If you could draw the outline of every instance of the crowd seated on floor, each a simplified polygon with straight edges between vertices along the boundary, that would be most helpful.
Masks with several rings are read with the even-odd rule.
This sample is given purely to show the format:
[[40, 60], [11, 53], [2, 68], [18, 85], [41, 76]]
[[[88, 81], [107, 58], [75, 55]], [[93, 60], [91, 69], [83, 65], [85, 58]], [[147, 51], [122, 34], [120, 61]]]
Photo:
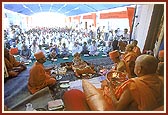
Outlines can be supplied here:
[[[70, 28], [65, 27], [65, 28], [56, 27], [50, 28], [45, 27], [41, 28], [39, 27], [30, 29], [30, 30], [25, 31], [21, 29], [18, 25], [12, 25], [9, 29], [4, 31], [5, 37], [4, 36], [5, 43], [5, 47], [6, 47], [10, 50], [16, 50], [14, 51], [10, 51], [14, 54], [21, 54], [19, 53], [22, 49], [22, 47], [24, 44], [28, 47], [26, 48], [31, 50], [31, 56], [32, 58], [34, 53], [39, 51], [40, 46], [44, 49], [48, 51], [47, 53], [51, 52], [51, 47], [57, 46], [57, 52], [56, 50], [57, 55], [64, 56], [69, 56], [70, 54], [74, 55], [76, 52], [84, 54], [97, 55], [99, 54], [100, 50], [103, 51], [104, 54], [108, 54], [109, 51], [117, 49], [122, 51], [122, 49], [119, 49], [118, 42], [119, 41], [123, 42], [127, 41], [127, 42], [131, 39], [125, 39], [129, 34], [127, 28], [127, 32], [122, 35], [119, 35], [119, 30], [117, 29], [114, 34], [112, 30], [110, 30], [105, 36], [102, 29], [101, 31], [100, 29], [100, 33], [93, 32], [93, 34], [92, 35], [89, 29], [80, 29], [78, 30]], [[107, 41], [104, 37], [108, 37]], [[100, 36], [98, 38], [97, 34], [98, 35]], [[51, 56], [48, 54], [47, 54], [47, 55]]]
[[[163, 99], [164, 63], [164, 55], [163, 51], [159, 52], [159, 56], [157, 60], [152, 54], [142, 55], [141, 51], [137, 45], [139, 41], [133, 40], [131, 44], [128, 44], [127, 31], [129, 30], [125, 30], [124, 36], [119, 36], [116, 30], [114, 35], [108, 37], [110, 37], [106, 42], [104, 35], [99, 33], [98, 38], [92, 35], [86, 30], [78, 30], [63, 28], [34, 28], [24, 32], [20, 31], [22, 30], [16, 31], [20, 27], [16, 27], [12, 29], [14, 35], [9, 35], [6, 31], [5, 42], [5, 48], [4, 50], [5, 64], [10, 77], [15, 77], [22, 71], [26, 69], [25, 63], [28, 59], [37, 60], [31, 68], [28, 86], [29, 91], [33, 94], [47, 86], [52, 86], [56, 84], [56, 80], [51, 76], [49, 70], [46, 71], [42, 64], [46, 61], [46, 58], [50, 60], [66, 57], [73, 56], [71, 67], [77, 77], [81, 78], [89, 78], [88, 75], [91, 74], [95, 74], [94, 66], [89, 64], [83, 60], [80, 56], [87, 54], [90, 56], [97, 56], [101, 52], [107, 55], [115, 64], [112, 69], [108, 71], [106, 75], [106, 80], [102, 81], [101, 89], [97, 89], [91, 84], [84, 80], [83, 81], [83, 92], [78, 90], [72, 90], [65, 92], [64, 97], [64, 101], [66, 108], [65, 110], [73, 111], [90, 110], [109, 110], [113, 111], [124, 110], [153, 110], [158, 107], [163, 105]], [[21, 62], [17, 61], [13, 55], [21, 55]], [[145, 82], [150, 83], [147, 85], [141, 82], [141, 80]], [[141, 95], [142, 93], [143, 99], [137, 90], [140, 90]], [[121, 46], [121, 42], [126, 43]], [[156, 83], [160, 87], [155, 87]], [[158, 59], [161, 63], [157, 64]], [[149, 89], [149, 87], [154, 87], [153, 89]], [[73, 98], [70, 100], [71, 95]], [[78, 102], [73, 99], [79, 100]], [[140, 83], [141, 87], [138, 87]], [[142, 102], [145, 105], [141, 105]], [[13, 45], [11, 48], [11, 43]], [[88, 89], [91, 91], [89, 93]], [[148, 67], [152, 65], [152, 67]]]

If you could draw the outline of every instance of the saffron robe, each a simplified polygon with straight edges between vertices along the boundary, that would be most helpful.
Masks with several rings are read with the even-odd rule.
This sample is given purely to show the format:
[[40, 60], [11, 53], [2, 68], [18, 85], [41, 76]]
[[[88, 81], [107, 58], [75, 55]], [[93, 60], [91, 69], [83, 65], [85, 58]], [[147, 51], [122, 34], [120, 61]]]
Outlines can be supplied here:
[[130, 78], [134, 76], [135, 75], [134, 72], [135, 61], [137, 57], [137, 54], [135, 52], [131, 51], [132, 52], [129, 52], [125, 54], [123, 54], [122, 58], [124, 61], [126, 65], [126, 70], [128, 74], [129, 79]]
[[56, 82], [57, 81], [53, 78], [51, 78], [49, 74], [46, 73], [48, 72], [46, 72], [44, 67], [43, 64], [39, 63], [40, 62], [35, 62], [31, 69], [30, 70], [30, 74], [28, 82], [28, 87], [29, 91], [33, 94], [43, 88], [47, 86], [51, 86], [55, 84]]
[[[132, 96], [133, 96], [134, 100], [137, 105], [137, 109], [143, 111], [148, 111], [153, 110], [158, 107], [162, 106], [164, 102], [164, 84], [162, 80], [160, 79], [158, 75], [154, 74], [149, 74], [151, 75], [145, 75], [141, 77], [133, 78], [132, 78], [125, 82], [117, 89], [115, 93], [117, 98], [119, 99], [121, 95], [125, 89], [125, 88], [129, 88], [130, 91]], [[128, 109], [132, 109], [130, 108], [128, 107]]]
[[13, 67], [17, 67], [20, 66], [20, 62], [17, 61], [13, 55], [9, 55], [9, 61], [7, 58], [3, 58], [5, 59], [5, 62], [7, 70], [9, 70], [13, 68]]
[[141, 55], [141, 52], [139, 47], [137, 46], [136, 45], [133, 49], [133, 50], [137, 55], [137, 56]]
[[26, 66], [22, 64], [18, 61], [17, 61], [13, 55], [9, 54], [9, 61], [8, 59], [4, 57], [4, 61], [5, 61], [6, 68], [10, 77], [15, 77], [16, 76], [21, 72], [26, 69]]

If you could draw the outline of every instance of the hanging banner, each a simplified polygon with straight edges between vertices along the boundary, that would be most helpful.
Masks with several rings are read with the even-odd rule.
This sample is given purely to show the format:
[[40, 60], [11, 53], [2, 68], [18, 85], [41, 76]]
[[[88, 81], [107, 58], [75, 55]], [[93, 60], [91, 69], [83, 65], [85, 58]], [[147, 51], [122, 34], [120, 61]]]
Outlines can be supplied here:
[[83, 19], [92, 19], [92, 15], [85, 15], [84, 14]]
[[77, 16], [73, 17], [73, 19], [78, 21], [79, 24], [80, 22], [80, 17], [82, 16]]
[[100, 19], [104, 19], [117, 18], [128, 18], [127, 11], [122, 11], [120, 12], [114, 12], [104, 13], [100, 13]]
[[71, 17], [69, 17], [69, 22], [71, 22]]
[[134, 12], [135, 8], [131, 7], [127, 7], [127, 12], [129, 21], [130, 31], [131, 33], [132, 29], [132, 25], [134, 14]]
[[96, 13], [92, 13], [92, 16], [94, 27], [96, 27]]

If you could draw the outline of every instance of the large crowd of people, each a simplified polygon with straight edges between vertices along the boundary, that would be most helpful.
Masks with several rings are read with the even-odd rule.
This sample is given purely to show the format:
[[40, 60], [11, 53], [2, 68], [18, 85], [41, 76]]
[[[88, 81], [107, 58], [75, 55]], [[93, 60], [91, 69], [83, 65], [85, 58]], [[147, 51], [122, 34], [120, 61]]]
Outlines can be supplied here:
[[[30, 53], [24, 53], [27, 54], [29, 58], [32, 57], [34, 53], [40, 50], [40, 47], [45, 50], [49, 50], [48, 55], [49, 56], [50, 56], [55, 52], [57, 56], [57, 57], [61, 56], [68, 56], [71, 52], [73, 56], [76, 52], [80, 53], [84, 50], [88, 50], [90, 55], [97, 55], [99, 54], [97, 50], [99, 49], [102, 50], [106, 54], [110, 51], [114, 49], [115, 50], [118, 45], [118, 41], [122, 41], [127, 44], [128, 43], [130, 39], [128, 39], [130, 33], [126, 32], [125, 31], [122, 35], [118, 28], [113, 34], [113, 30], [105, 31], [104, 33], [104, 29], [103, 27], [101, 31], [99, 26], [97, 32], [95, 32], [89, 28], [90, 29], [74, 29], [65, 27], [65, 28], [56, 27], [51, 28], [43, 27], [37, 27], [26, 31], [22, 29], [18, 26], [16, 25], [12, 25], [9, 29], [5, 30], [4, 31], [4, 39], [5, 47], [9, 49], [13, 48], [17, 48], [18, 52], [16, 53], [21, 54], [23, 54], [23, 50], [24, 48], [24, 52], [29, 49]], [[85, 49], [83, 49], [83, 46], [85, 46]], [[30, 55], [31, 52], [31, 56]]]
[[[123, 72], [126, 78], [124, 82], [124, 89], [122, 83], [119, 87], [123, 87], [122, 92], [119, 97], [115, 97], [116, 93], [111, 89], [112, 85], [106, 80], [102, 82], [102, 88], [105, 92], [103, 94], [110, 98], [114, 106], [112, 110], [152, 110], [162, 105], [164, 99], [163, 94], [164, 66], [164, 50], [159, 52], [158, 59], [150, 54], [143, 55], [143, 54], [138, 46], [138, 40], [130, 40], [130, 36], [127, 27], [124, 31], [122, 35], [117, 27], [113, 34], [113, 30], [108, 31], [104, 30], [105, 26], [101, 31], [100, 26], [94, 34], [93, 30], [83, 29], [61, 28], [60, 27], [50, 28], [45, 27], [41, 28], [39, 27], [24, 31], [17, 25], [12, 25], [9, 30], [4, 30], [4, 50], [5, 64], [10, 77], [16, 77], [19, 73], [23, 71], [27, 68], [24, 63], [30, 60], [36, 60], [34, 64], [30, 70], [30, 75], [28, 83], [28, 88], [31, 94], [33, 94], [47, 86], [52, 86], [57, 83], [55, 78], [50, 75], [50, 71], [52, 68], [45, 69], [43, 65], [46, 59], [51, 60], [59, 58], [69, 57], [70, 55], [74, 57], [73, 62], [72, 68], [77, 76], [81, 74], [89, 73], [94, 74], [95, 72], [93, 68], [89, 66], [86, 62], [81, 59], [79, 56], [87, 54], [91, 56], [96, 56], [100, 54], [100, 52], [110, 57], [110, 59], [114, 62], [115, 66], [108, 72]], [[20, 55], [20, 62], [15, 59], [14, 55]], [[69, 90], [64, 97], [66, 102], [66, 96]], [[157, 87], [154, 85], [158, 84]], [[162, 83], [160, 80], [161, 77]], [[114, 90], [117, 91], [118, 89]]]

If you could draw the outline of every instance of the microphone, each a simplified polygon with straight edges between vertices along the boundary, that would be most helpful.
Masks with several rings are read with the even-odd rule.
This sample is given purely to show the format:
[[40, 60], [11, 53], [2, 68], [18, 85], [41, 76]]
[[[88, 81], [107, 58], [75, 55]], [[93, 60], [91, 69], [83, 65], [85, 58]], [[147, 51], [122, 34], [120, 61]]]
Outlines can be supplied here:
[[136, 27], [140, 24], [138, 22], [135, 27]]

